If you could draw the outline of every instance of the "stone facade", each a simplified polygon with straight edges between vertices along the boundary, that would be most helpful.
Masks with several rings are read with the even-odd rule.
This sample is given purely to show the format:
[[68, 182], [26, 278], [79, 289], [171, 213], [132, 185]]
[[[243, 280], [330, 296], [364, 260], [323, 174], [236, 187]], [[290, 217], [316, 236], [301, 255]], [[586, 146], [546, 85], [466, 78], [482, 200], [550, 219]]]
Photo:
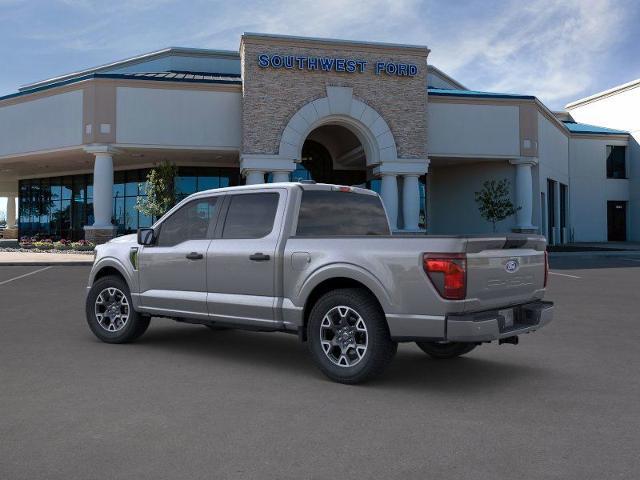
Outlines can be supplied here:
[[[349, 87], [353, 89], [353, 98], [360, 100], [380, 114], [387, 123], [394, 137], [399, 158], [426, 159], [427, 58], [429, 50], [425, 47], [382, 45], [307, 39], [274, 37], [248, 34], [243, 36], [240, 50], [242, 66], [243, 87], [242, 150], [243, 154], [277, 155], [282, 134], [291, 117], [307, 103], [327, 96], [327, 86]], [[296, 68], [264, 68], [259, 66], [258, 57], [262, 54], [268, 54], [355, 59], [361, 59], [368, 63], [363, 73], [351, 73], [331, 71], [303, 70]], [[400, 76], [375, 73], [375, 64], [380, 61], [417, 65], [417, 73], [413, 76]]]

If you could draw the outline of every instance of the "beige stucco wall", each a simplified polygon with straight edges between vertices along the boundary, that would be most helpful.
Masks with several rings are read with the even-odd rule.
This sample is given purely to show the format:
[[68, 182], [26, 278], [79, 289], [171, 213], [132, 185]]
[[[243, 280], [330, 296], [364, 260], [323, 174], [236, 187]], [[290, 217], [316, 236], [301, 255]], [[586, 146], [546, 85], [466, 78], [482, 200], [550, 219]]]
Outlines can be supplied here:
[[118, 87], [116, 99], [117, 110], [117, 144], [124, 144], [167, 146], [177, 146], [237, 150], [240, 145], [241, 104], [240, 91], [219, 91], [188, 89], [175, 89]]
[[[428, 49], [394, 47], [376, 48], [369, 45], [346, 42], [337, 44], [307, 41], [288, 38], [284, 41], [275, 41], [271, 38], [243, 37], [241, 52], [243, 80], [242, 151], [246, 154], [277, 154], [282, 133], [291, 117], [307, 103], [327, 96], [327, 86], [353, 87], [353, 97], [364, 102], [379, 113], [388, 124], [396, 142], [398, 157], [424, 159], [426, 155], [427, 62]], [[364, 60], [368, 62], [366, 71], [362, 73], [346, 73], [278, 68], [261, 68], [258, 64], [258, 55], [262, 53], [303, 56], [319, 56]], [[413, 77], [389, 76], [385, 74], [375, 75], [374, 68], [376, 61], [381, 61], [416, 64], [419, 72]]]
[[82, 144], [83, 98], [82, 90], [76, 90], [12, 104], [0, 106], [0, 156], [32, 152], [43, 150], [62, 148]]

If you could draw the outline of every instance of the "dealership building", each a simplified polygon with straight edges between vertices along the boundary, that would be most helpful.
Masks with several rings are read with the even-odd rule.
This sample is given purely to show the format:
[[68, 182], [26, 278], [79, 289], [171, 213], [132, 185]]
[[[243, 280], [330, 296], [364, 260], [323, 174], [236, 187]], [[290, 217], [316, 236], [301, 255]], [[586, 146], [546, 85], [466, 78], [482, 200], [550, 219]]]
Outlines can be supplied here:
[[102, 240], [149, 225], [153, 221], [135, 209], [149, 169], [165, 159], [179, 166], [175, 186], [179, 198], [200, 190], [225, 186], [306, 179], [321, 182], [365, 186], [380, 193], [394, 231], [436, 234], [489, 233], [493, 227], [480, 216], [474, 197], [485, 181], [507, 179], [517, 214], [497, 224], [500, 231], [541, 232], [553, 243], [640, 240], [640, 81], [569, 104], [564, 112], [552, 112], [533, 95], [472, 91], [428, 62], [429, 49], [423, 46], [401, 45], [244, 33], [238, 51], [170, 48], [23, 86], [15, 93], [0, 98], [0, 197], [8, 197], [8, 235]]

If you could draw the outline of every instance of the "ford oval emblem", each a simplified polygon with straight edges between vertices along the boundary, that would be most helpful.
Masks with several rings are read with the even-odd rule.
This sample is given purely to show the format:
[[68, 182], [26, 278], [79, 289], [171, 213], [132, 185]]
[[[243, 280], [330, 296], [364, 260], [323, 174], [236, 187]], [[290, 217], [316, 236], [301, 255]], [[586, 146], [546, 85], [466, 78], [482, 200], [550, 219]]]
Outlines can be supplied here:
[[512, 273], [516, 272], [519, 268], [519, 264], [517, 260], [516, 259], [512, 259], [508, 261], [507, 261], [505, 265], [505, 269], [508, 273]]

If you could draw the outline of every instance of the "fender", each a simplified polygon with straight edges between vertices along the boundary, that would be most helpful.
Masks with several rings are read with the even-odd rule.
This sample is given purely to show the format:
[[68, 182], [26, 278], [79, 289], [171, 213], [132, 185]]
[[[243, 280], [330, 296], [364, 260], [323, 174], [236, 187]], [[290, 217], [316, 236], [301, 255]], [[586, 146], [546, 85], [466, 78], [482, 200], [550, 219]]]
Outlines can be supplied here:
[[345, 262], [324, 265], [311, 273], [305, 280], [298, 292], [297, 297], [293, 302], [303, 308], [306, 302], [314, 288], [324, 281], [339, 277], [348, 278], [360, 282], [373, 292], [385, 312], [393, 311], [394, 307], [394, 303], [392, 297], [382, 283], [378, 280], [374, 274], [358, 265]]
[[116, 269], [124, 278], [130, 290], [134, 308], [138, 308], [139, 304], [139, 299], [138, 290], [139, 292], [138, 277], [133, 273], [137, 273], [129, 266], [124, 265], [120, 259], [110, 256], [101, 257], [93, 266], [89, 278], [89, 289], [93, 284], [97, 273], [106, 267], [110, 267]]

